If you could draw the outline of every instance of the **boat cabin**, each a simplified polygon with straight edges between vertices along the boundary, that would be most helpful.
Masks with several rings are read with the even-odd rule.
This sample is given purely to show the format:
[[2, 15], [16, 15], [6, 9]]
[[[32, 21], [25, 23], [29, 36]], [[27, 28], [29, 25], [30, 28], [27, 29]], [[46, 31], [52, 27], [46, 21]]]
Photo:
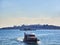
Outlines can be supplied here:
[[37, 42], [38, 40], [34, 34], [28, 34], [24, 33], [24, 42]]

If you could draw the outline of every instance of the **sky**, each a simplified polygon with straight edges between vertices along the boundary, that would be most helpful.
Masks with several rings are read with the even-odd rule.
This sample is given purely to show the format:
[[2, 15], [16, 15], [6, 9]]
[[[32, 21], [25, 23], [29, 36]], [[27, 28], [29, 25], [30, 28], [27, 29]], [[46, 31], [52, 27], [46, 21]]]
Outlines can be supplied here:
[[46, 24], [59, 25], [60, 27], [60, 0], [0, 0], [0, 27], [12, 26], [15, 25], [28, 24]]

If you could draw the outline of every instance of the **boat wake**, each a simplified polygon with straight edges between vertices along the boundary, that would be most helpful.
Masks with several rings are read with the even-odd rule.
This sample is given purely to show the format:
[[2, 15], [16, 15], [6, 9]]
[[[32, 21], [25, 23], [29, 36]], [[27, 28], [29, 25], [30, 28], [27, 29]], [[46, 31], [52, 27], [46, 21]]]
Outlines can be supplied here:
[[[17, 40], [16, 41], [23, 43], [23, 41], [24, 37], [19, 37], [15, 39]], [[41, 41], [38, 41], [37, 44], [41, 44]]]
[[18, 40], [16, 41], [23, 42], [23, 37], [19, 37], [15, 39]]

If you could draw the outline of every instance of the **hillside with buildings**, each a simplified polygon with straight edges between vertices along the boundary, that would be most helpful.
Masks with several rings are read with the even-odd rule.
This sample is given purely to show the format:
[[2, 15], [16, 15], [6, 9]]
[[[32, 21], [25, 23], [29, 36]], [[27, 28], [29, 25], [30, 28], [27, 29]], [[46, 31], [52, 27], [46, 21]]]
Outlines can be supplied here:
[[14, 29], [25, 30], [35, 30], [46, 29], [60, 29], [60, 26], [48, 25], [49, 24], [43, 25], [37, 24], [35, 25], [23, 25], [19, 26], [7, 27], [0, 28], [1, 29]]

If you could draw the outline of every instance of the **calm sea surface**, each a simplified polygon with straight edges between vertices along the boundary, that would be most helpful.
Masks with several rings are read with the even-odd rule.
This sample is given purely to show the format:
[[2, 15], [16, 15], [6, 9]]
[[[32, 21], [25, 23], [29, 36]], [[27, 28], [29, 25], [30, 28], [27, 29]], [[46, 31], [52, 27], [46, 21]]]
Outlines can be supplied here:
[[[0, 30], [0, 45], [60, 45], [60, 30], [42, 30], [30, 31], [24, 31], [16, 30], [10, 29], [12, 30]], [[40, 40], [38, 44], [27, 44], [23, 42], [24, 32], [29, 33], [35, 33], [36, 37]]]

